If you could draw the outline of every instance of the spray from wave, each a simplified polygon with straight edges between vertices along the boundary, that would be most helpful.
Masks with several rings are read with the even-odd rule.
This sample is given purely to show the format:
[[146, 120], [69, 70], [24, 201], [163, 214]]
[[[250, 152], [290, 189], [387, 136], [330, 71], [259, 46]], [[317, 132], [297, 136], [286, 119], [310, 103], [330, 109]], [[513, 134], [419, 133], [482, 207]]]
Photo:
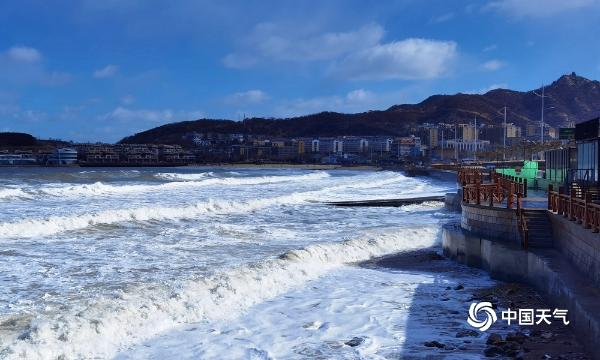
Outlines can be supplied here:
[[97, 301], [80, 304], [69, 310], [61, 309], [61, 313], [40, 315], [30, 322], [28, 329], [24, 331], [15, 331], [3, 337], [5, 347], [0, 356], [8, 358], [105, 358], [114, 356], [120, 349], [139, 342], [181, 324], [234, 317], [254, 305], [282, 294], [337, 267], [391, 253], [434, 245], [438, 239], [436, 226], [398, 229], [364, 233], [361, 237], [343, 242], [315, 244], [302, 249], [289, 251], [277, 258], [246, 265], [205, 278], [185, 281], [176, 286], [148, 285], [132, 289], [112, 298], [103, 298]]

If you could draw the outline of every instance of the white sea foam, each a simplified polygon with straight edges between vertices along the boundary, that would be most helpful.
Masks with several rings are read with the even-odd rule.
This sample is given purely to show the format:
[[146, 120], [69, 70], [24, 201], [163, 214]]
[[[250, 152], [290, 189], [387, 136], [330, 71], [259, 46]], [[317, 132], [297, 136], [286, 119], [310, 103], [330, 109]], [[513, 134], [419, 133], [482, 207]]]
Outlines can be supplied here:
[[7, 199], [23, 198], [27, 198], [28, 199], [32, 197], [31, 195], [19, 188], [0, 188], [0, 200]]
[[106, 225], [132, 221], [147, 221], [154, 220], [158, 221], [192, 219], [204, 215], [211, 215], [228, 214], [252, 211], [261, 208], [281, 204], [290, 204], [303, 202], [306, 198], [306, 194], [299, 193], [264, 199], [256, 199], [240, 202], [221, 200], [211, 200], [181, 207], [143, 207], [128, 209], [119, 209], [65, 216], [54, 216], [43, 219], [27, 219], [15, 222], [0, 223], [0, 237], [11, 238], [19, 238], [50, 235], [66, 231], [76, 230], [97, 225]]
[[60, 314], [49, 313], [36, 316], [26, 333], [12, 333], [3, 335], [5, 350], [0, 355], [7, 358], [45, 359], [58, 357], [75, 358], [110, 358], [119, 350], [182, 324], [206, 320], [211, 321], [235, 317], [252, 306], [282, 294], [344, 264], [356, 262], [391, 253], [434, 245], [438, 239], [436, 226], [415, 228], [391, 229], [365, 233], [354, 239], [342, 242], [311, 245], [299, 250], [292, 250], [275, 259], [270, 259], [243, 266], [205, 278], [183, 282], [176, 287], [168, 287], [164, 285], [145, 286], [131, 289], [114, 298], [103, 298], [74, 306], [69, 310], [61, 309]]
[[[288, 176], [233, 177], [211, 177], [208, 173], [200, 174], [175, 174], [168, 180], [179, 180], [156, 185], [148, 184], [114, 185], [101, 182], [86, 184], [48, 186], [40, 188], [34, 188], [30, 186], [21, 188], [14, 188], [0, 189], [0, 199], [22, 198], [35, 199], [48, 196], [65, 198], [120, 195], [149, 192], [158, 192], [192, 188], [210, 186], [235, 186], [252, 185], [271, 184], [294, 181], [308, 181], [324, 179], [330, 176], [327, 172], [316, 172], [308, 174]], [[177, 177], [180, 175], [185, 176], [189, 175], [191, 177], [186, 181], [181, 181], [184, 179]], [[197, 175], [197, 180], [192, 180]]]

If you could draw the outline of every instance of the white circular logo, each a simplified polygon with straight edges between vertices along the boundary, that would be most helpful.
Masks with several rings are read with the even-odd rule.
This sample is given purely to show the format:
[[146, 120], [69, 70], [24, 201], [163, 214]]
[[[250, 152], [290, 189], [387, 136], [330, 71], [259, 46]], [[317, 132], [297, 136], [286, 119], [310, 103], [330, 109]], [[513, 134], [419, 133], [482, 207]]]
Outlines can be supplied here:
[[[482, 302], [478, 303], [473, 303], [470, 305], [469, 314], [467, 321], [471, 326], [483, 332], [489, 329], [493, 323], [497, 321], [497, 316], [490, 302]], [[486, 316], [484, 320], [480, 320], [477, 316], [479, 312], [484, 312]]]

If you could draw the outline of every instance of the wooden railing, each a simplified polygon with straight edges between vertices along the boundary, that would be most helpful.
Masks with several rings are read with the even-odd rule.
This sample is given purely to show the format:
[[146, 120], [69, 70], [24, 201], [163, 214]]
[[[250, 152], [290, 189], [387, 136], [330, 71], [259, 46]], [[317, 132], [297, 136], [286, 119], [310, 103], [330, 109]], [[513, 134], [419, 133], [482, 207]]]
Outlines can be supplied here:
[[590, 199], [590, 194], [586, 192], [582, 198], [578, 198], [574, 189], [572, 189], [570, 194], [565, 194], [563, 189], [561, 186], [558, 192], [553, 190], [553, 186], [549, 184], [548, 195], [548, 210], [549, 210], [559, 215], [562, 215], [572, 221], [576, 221], [578, 224], [582, 224], [583, 228], [590, 229], [596, 233], [600, 231], [600, 204], [593, 203]]
[[[462, 186], [463, 202], [480, 205], [482, 204], [491, 206], [503, 204], [506, 201], [506, 207], [510, 209], [514, 208], [516, 199], [518, 194], [522, 194], [522, 197], [526, 197], [527, 191], [527, 184], [526, 180], [520, 182], [511, 177], [493, 172], [486, 174], [479, 170], [467, 169], [461, 169], [458, 174], [458, 179]], [[485, 182], [486, 178], [490, 182]]]
[[[528, 229], [522, 201], [527, 195], [527, 180], [497, 173], [493, 171], [487, 176], [478, 170], [468, 169], [461, 169], [458, 174], [458, 178], [461, 183], [462, 187], [463, 202], [470, 204], [496, 206], [506, 204], [506, 208], [513, 209], [516, 205], [516, 214], [518, 222], [518, 229], [521, 235], [523, 248], [528, 248]], [[485, 182], [486, 176], [490, 182]]]

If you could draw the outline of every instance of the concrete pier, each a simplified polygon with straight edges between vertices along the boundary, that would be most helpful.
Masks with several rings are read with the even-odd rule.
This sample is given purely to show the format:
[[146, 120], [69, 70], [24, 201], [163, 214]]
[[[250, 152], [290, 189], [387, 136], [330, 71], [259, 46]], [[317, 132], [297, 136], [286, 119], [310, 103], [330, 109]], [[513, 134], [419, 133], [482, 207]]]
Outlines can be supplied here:
[[328, 202], [324, 204], [335, 206], [350, 207], [396, 207], [414, 204], [420, 204], [426, 202], [435, 201], [444, 202], [446, 198], [444, 194], [439, 196], [417, 197], [411, 198], [389, 199], [375, 199], [371, 200], [351, 201]]

